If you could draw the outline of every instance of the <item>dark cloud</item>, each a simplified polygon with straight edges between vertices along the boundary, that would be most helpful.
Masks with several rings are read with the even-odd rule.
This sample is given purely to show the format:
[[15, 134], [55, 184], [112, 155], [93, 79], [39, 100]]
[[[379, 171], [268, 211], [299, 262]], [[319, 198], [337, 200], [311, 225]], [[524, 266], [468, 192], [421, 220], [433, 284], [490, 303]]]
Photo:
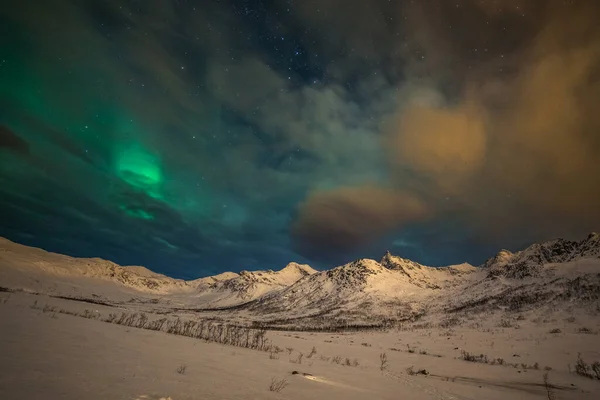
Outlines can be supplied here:
[[291, 233], [297, 247], [302, 253], [318, 257], [332, 257], [353, 251], [358, 247], [364, 246], [377, 240], [394, 229], [416, 221], [423, 220], [428, 214], [427, 206], [418, 199], [410, 195], [391, 189], [385, 189], [375, 186], [363, 186], [337, 189], [312, 193], [299, 207], [298, 216], [292, 227]]
[[29, 144], [9, 128], [3, 125], [0, 125], [0, 148], [4, 148], [25, 156], [29, 154]]

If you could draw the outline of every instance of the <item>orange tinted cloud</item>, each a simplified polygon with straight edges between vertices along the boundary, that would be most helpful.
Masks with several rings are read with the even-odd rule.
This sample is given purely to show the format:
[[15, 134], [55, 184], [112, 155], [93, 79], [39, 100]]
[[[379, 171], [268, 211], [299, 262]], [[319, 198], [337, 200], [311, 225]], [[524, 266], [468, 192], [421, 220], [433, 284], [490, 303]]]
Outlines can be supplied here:
[[600, 95], [600, 30], [591, 18], [592, 13], [585, 8], [563, 10], [560, 14], [549, 8], [546, 22], [529, 46], [512, 56], [511, 75], [498, 74], [497, 67], [483, 64], [467, 75], [468, 90], [459, 105], [447, 106], [402, 108], [388, 138], [391, 165], [398, 170], [408, 168], [422, 178], [419, 190], [427, 195], [431, 202], [451, 193], [471, 215], [471, 220], [466, 222], [482, 232], [496, 234], [525, 227], [535, 235], [542, 233], [547, 236], [580, 235], [600, 225], [600, 166], [597, 158], [600, 153], [600, 118], [595, 108]]

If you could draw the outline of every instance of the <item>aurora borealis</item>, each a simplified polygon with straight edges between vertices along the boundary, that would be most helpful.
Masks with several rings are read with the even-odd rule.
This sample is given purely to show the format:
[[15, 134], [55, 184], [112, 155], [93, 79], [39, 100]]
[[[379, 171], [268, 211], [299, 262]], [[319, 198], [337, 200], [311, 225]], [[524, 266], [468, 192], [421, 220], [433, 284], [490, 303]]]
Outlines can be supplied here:
[[11, 1], [0, 12], [0, 235], [21, 243], [77, 256], [97, 256], [123, 264], [143, 265], [174, 277], [193, 278], [230, 270], [280, 268], [292, 260], [322, 268], [336, 266], [359, 257], [379, 257], [387, 250], [425, 264], [480, 263], [501, 248], [516, 249], [531, 242], [559, 237], [578, 238], [600, 228], [600, 117], [596, 110], [600, 92], [600, 30], [593, 17], [600, 11], [593, 2], [514, 0], [444, 2], [308, 0], [108, 1], [77, 0]]

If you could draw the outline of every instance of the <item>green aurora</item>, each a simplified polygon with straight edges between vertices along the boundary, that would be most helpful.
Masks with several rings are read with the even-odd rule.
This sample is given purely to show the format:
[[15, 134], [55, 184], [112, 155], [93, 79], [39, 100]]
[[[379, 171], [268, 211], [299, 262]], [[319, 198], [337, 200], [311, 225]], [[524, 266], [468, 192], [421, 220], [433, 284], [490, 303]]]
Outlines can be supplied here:
[[[169, 1], [11, 0], [0, 11], [0, 235], [18, 242], [76, 256], [97, 256], [123, 264], [143, 265], [176, 277], [195, 278], [230, 270], [280, 268], [292, 260], [328, 268], [361, 257], [379, 258], [386, 249], [424, 264], [480, 263], [499, 248], [517, 249], [537, 241], [558, 237], [579, 238], [597, 229], [600, 223], [599, 120], [597, 110], [600, 31], [596, 22], [579, 17], [597, 15], [597, 2], [580, 2], [581, 12], [570, 2], [537, 2], [548, 18], [532, 18], [534, 11], [488, 13], [487, 2], [467, 1], [459, 10], [452, 3], [356, 1], [342, 13], [336, 1], [324, 0], [321, 8], [310, 2]], [[561, 23], [568, 15], [581, 22], [578, 26]], [[405, 15], [380, 22], [380, 15]], [[449, 21], [440, 25], [440, 14]]]

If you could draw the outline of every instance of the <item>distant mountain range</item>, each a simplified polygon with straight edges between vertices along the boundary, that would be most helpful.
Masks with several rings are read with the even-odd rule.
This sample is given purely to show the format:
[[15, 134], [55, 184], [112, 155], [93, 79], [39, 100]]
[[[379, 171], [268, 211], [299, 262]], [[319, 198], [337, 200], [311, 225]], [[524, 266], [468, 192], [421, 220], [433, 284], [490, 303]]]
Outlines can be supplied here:
[[582, 241], [554, 240], [532, 245], [514, 254], [504, 249], [480, 266], [465, 264], [442, 267], [430, 267], [387, 253], [380, 260], [362, 259], [325, 271], [317, 271], [306, 265], [291, 263], [281, 270], [227, 272], [214, 276], [188, 281], [171, 278], [137, 266], [122, 266], [97, 258], [75, 258], [25, 246], [0, 238], [0, 286], [13, 290], [25, 290], [54, 295], [101, 298], [117, 303], [127, 298], [150, 302], [156, 307], [176, 309], [180, 311], [234, 313], [236, 318], [283, 328], [293, 326], [317, 326], [327, 324], [377, 325], [390, 321], [414, 320], [433, 312], [454, 313], [474, 313], [497, 309], [519, 312], [531, 308], [551, 305], [555, 307], [576, 302], [582, 306], [597, 306], [600, 296], [600, 234], [592, 233]]

